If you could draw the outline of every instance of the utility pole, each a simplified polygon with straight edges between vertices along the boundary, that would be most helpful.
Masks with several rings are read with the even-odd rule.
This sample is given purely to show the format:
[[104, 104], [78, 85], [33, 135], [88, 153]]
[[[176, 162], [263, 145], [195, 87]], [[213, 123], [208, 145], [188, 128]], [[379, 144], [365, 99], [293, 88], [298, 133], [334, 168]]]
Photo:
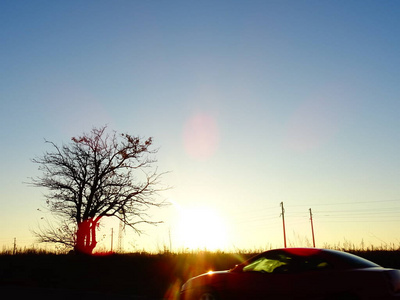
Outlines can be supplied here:
[[286, 239], [285, 224], [284, 214], [285, 210], [284, 212], [283, 202], [280, 203], [281, 207], [281, 212], [282, 210], [281, 214], [283, 223], [283, 228], [284, 244], [284, 248], [288, 247], [287, 246], [286, 243]]
[[119, 224], [118, 239], [118, 247], [117, 251], [120, 252], [122, 252], [122, 248], [123, 248], [122, 244], [124, 228], [124, 224], [121, 219]]
[[312, 211], [310, 207], [309, 211], [310, 215], [311, 227], [312, 234], [313, 244], [314, 249], [315, 247], [315, 242], [314, 231], [313, 224]]
[[16, 238], [14, 238], [14, 244], [13, 251], [13, 255], [15, 255], [17, 251], [16, 250]]
[[171, 234], [171, 230], [169, 227], [169, 250], [170, 254], [172, 251], [172, 247]]
[[123, 246], [123, 241], [122, 243], [123, 237], [123, 236], [125, 229], [125, 225], [123, 221], [124, 218], [125, 220], [125, 211], [122, 207], [119, 212], [121, 219], [120, 219], [118, 235], [118, 243], [117, 250], [118, 252], [122, 252]]
[[111, 253], [113, 250], [113, 228], [111, 228]]

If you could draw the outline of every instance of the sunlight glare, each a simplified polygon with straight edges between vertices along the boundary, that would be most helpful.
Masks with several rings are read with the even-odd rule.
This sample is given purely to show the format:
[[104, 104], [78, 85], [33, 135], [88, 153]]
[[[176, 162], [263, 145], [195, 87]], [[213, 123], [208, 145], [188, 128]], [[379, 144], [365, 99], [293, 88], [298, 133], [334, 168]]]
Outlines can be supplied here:
[[180, 207], [179, 212], [179, 218], [177, 226], [177, 239], [182, 246], [191, 250], [216, 250], [226, 248], [227, 234], [226, 226], [222, 218], [214, 211], [210, 209], [202, 207], [203, 208], [186, 208]]

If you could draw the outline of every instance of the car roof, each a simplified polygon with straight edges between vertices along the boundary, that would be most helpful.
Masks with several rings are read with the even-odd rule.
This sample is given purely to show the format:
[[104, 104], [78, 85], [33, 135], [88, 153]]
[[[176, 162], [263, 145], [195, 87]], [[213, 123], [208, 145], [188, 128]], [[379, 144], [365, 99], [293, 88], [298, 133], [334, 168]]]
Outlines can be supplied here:
[[332, 261], [336, 266], [340, 267], [349, 268], [349, 267], [354, 268], [377, 267], [381, 267], [375, 263], [356, 255], [347, 252], [336, 250], [331, 249], [315, 248], [280, 248], [263, 252], [265, 253], [284, 252], [292, 255], [299, 256], [310, 256], [319, 255], [324, 257]]
[[294, 255], [303, 256], [308, 256], [317, 254], [323, 251], [325, 249], [315, 248], [282, 248], [280, 249], [275, 249], [277, 250], [289, 253]]

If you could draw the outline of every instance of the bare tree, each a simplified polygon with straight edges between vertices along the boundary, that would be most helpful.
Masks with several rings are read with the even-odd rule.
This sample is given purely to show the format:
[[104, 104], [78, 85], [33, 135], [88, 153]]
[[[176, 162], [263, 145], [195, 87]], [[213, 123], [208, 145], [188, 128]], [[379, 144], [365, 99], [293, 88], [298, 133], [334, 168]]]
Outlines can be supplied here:
[[164, 189], [160, 187], [160, 177], [163, 173], [159, 174], [154, 166], [156, 161], [153, 157], [157, 150], [151, 150], [152, 138], [144, 139], [126, 134], [106, 133], [106, 126], [99, 128], [93, 128], [89, 134], [85, 133], [81, 136], [72, 138], [70, 143], [59, 146], [52, 142], [46, 140], [53, 148], [53, 152], [45, 152], [42, 156], [31, 160], [39, 165], [39, 170], [43, 172], [40, 177], [32, 178], [31, 182], [34, 186], [47, 188], [49, 192], [45, 194], [47, 206], [51, 213], [62, 220], [62, 225], [58, 228], [50, 226], [35, 233], [42, 242], [61, 243], [65, 245], [73, 245], [76, 252], [81, 253], [91, 254], [97, 243], [96, 233], [100, 220], [104, 217], [115, 217], [140, 234], [138, 224], [143, 223], [157, 224], [146, 213], [149, 208], [161, 206], [165, 203], [155, 197], [158, 192]]

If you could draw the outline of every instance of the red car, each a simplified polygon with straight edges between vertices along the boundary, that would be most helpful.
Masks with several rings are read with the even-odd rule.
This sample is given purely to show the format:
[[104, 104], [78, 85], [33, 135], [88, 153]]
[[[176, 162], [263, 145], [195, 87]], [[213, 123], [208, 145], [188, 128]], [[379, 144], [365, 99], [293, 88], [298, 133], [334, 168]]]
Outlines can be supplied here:
[[183, 300], [261, 299], [400, 299], [400, 270], [384, 268], [370, 261], [349, 253], [334, 250], [310, 248], [286, 248], [267, 251], [250, 259], [228, 271], [209, 272], [190, 279], [182, 286], [180, 295]]

